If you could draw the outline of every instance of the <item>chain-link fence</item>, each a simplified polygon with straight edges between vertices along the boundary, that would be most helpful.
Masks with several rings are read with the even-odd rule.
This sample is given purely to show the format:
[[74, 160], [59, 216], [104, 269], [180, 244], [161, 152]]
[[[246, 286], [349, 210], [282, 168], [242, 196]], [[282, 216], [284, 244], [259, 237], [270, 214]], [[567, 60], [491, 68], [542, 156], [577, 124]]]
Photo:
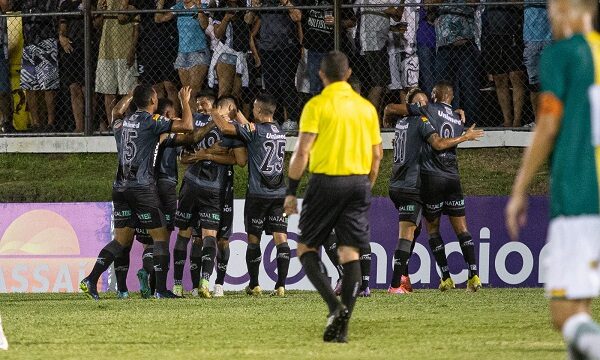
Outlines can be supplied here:
[[251, 116], [250, 107], [256, 92], [265, 91], [275, 95], [280, 106], [276, 118], [289, 130], [295, 130], [303, 104], [323, 89], [318, 73], [320, 61], [327, 52], [337, 48], [348, 54], [353, 72], [350, 83], [381, 110], [390, 102], [404, 102], [408, 89], [419, 87], [429, 94], [437, 81], [446, 80], [454, 84], [455, 98], [452, 105], [465, 111], [468, 122], [488, 127], [519, 127], [533, 123], [538, 83], [537, 68], [540, 53], [551, 39], [545, 4], [537, 2], [477, 2], [449, 1], [439, 4], [422, 4], [420, 0], [389, 1], [385, 0], [291, 0], [225, 0], [206, 2], [198, 0], [100, 0], [91, 4], [77, 0], [22, 0], [0, 6], [4, 14], [0, 19], [1, 40], [4, 51], [0, 68], [0, 123], [2, 132], [21, 134], [60, 133], [89, 134], [108, 133], [111, 108], [119, 97], [131, 91], [137, 83], [153, 84], [159, 96], [174, 102], [174, 113], [179, 112], [177, 89], [185, 85], [191, 86], [195, 94], [202, 95], [211, 90], [215, 96], [231, 95], [237, 98], [243, 111]]

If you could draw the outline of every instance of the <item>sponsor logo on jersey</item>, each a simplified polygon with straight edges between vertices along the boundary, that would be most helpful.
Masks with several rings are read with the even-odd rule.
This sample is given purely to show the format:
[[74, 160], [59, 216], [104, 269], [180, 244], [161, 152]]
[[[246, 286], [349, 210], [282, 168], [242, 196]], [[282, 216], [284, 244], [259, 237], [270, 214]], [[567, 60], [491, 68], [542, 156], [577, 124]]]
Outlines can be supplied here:
[[266, 136], [267, 139], [275, 140], [279, 140], [280, 139], [285, 140], [286, 138], [287, 137], [283, 134], [275, 134], [267, 133]]
[[459, 119], [454, 117], [451, 111], [451, 109], [446, 109], [446, 111], [450, 111], [450, 114], [448, 114], [440, 110], [438, 110], [438, 116], [439, 116], [446, 120], [450, 122], [458, 125], [462, 125], [462, 121]]

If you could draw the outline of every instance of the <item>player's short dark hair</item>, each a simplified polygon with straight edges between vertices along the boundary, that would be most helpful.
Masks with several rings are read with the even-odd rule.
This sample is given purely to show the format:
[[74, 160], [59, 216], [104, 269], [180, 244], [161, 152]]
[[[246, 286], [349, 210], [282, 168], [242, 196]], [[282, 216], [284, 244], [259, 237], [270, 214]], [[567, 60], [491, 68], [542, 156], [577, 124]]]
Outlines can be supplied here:
[[216, 99], [215, 93], [211, 90], [209, 89], [205, 89], [198, 92], [195, 98], [197, 99], [200, 98], [204, 97], [213, 101], [213, 103]]
[[144, 84], [140, 84], [135, 87], [133, 94], [133, 103], [139, 108], [144, 108], [150, 105], [151, 100], [154, 93], [154, 88], [150, 85]]
[[167, 98], [162, 98], [160, 99], [159, 99], [157, 107], [157, 113], [161, 115], [164, 115], [165, 112], [168, 107], [174, 107], [173, 101]]
[[256, 97], [256, 102], [260, 103], [262, 111], [267, 113], [267, 115], [273, 115], [275, 112], [277, 108], [277, 103], [274, 97], [271, 95], [267, 93], [259, 93]]
[[236, 98], [235, 97], [226, 95], [227, 96], [222, 96], [217, 99], [216, 102], [216, 106], [219, 107], [225, 106], [228, 103], [233, 103], [236, 108], [239, 109], [238, 103]]
[[324, 74], [327, 79], [333, 82], [338, 81], [344, 80], [346, 74], [349, 69], [349, 61], [347, 57], [343, 52], [337, 51], [331, 51], [322, 60], [320, 65], [320, 69]]
[[423, 94], [426, 96], [428, 95], [421, 89], [417, 87], [418, 88], [413, 88], [409, 90], [406, 96], [406, 102], [407, 104], [411, 104], [413, 101], [415, 96], [419, 94]]

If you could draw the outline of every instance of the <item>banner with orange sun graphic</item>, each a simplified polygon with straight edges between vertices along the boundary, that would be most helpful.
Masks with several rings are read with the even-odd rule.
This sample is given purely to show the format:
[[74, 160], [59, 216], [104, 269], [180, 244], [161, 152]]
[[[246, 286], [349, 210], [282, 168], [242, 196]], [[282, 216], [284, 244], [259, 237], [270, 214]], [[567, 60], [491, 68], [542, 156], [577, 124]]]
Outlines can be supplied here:
[[93, 267], [98, 253], [103, 246], [110, 241], [111, 231], [111, 203], [70, 203], [48, 204], [34, 203], [32, 204], [0, 204], [0, 277], [0, 293], [7, 292], [73, 292], [78, 290], [78, 283]]

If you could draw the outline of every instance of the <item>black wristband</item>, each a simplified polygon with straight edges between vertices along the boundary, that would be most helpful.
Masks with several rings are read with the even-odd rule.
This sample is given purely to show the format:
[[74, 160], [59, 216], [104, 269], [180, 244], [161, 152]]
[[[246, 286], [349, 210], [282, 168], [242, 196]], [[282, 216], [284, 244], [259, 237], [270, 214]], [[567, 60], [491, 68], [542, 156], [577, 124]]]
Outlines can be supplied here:
[[290, 178], [288, 178], [288, 186], [286, 191], [286, 195], [289, 195], [296, 196], [297, 191], [300, 181], [301, 180], [297, 180]]

